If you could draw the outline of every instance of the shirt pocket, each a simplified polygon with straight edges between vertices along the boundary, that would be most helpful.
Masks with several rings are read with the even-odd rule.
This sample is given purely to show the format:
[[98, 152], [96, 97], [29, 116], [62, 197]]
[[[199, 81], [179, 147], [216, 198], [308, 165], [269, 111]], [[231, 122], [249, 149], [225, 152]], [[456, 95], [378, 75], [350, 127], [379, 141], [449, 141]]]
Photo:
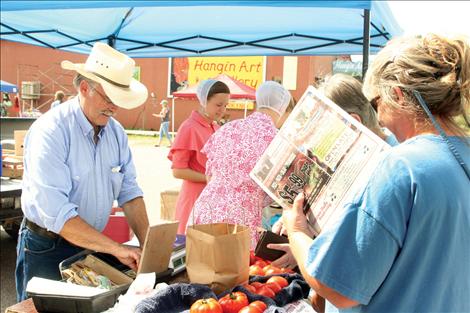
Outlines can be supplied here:
[[124, 179], [124, 174], [119, 171], [115, 170], [116, 168], [115, 166], [110, 172], [110, 180], [112, 191], [113, 196], [113, 200], [117, 200], [122, 187], [123, 177]]

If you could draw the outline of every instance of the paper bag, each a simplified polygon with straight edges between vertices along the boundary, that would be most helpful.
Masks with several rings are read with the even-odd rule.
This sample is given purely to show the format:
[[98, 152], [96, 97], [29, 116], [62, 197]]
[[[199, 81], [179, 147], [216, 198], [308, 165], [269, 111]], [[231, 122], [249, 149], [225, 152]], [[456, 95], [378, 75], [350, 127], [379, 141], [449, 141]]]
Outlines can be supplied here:
[[250, 238], [250, 229], [246, 226], [236, 225], [224, 223], [216, 223], [214, 224], [201, 224], [188, 226], [186, 237], [186, 269], [191, 283], [196, 283], [208, 285], [214, 292], [219, 293], [225, 290], [248, 281], [249, 277], [249, 260]]

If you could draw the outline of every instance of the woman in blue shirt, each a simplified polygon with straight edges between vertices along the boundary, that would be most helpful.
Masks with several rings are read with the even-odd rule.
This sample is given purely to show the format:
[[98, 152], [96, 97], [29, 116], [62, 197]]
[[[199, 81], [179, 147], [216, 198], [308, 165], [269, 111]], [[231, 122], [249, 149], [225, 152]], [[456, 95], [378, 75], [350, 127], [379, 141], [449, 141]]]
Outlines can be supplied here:
[[[316, 293], [325, 298], [327, 311], [358, 312], [470, 312], [468, 293], [470, 288], [470, 174], [468, 169], [470, 158], [470, 138], [468, 134], [468, 106], [470, 102], [470, 48], [466, 41], [430, 35], [423, 37], [412, 37], [393, 40], [376, 57], [365, 78], [364, 89], [366, 96], [377, 103], [379, 121], [393, 132], [402, 143], [388, 151], [372, 176], [345, 208], [345, 214], [335, 223], [330, 225], [314, 241], [309, 235], [302, 209], [303, 195], [297, 196], [293, 209], [284, 211], [283, 221], [288, 233], [293, 254], [304, 276]], [[454, 118], [463, 114], [466, 126], [456, 123]]]

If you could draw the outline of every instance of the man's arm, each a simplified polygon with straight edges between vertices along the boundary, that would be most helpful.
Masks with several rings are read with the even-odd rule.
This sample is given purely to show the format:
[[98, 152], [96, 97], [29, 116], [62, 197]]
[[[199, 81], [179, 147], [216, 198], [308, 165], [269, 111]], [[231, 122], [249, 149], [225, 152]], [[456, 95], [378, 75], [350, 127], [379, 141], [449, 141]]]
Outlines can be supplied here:
[[145, 239], [146, 234], [149, 224], [145, 203], [142, 197], [138, 197], [129, 201], [122, 205], [125, 214], [128, 222], [131, 228], [136, 235], [139, 241], [141, 247], [142, 247]]
[[115, 256], [124, 264], [136, 270], [140, 260], [141, 251], [140, 248], [125, 246], [114, 241], [101, 233], [88, 224], [82, 219], [77, 216], [66, 221], [60, 233], [62, 237], [71, 243], [80, 247], [100, 252], [111, 254]]

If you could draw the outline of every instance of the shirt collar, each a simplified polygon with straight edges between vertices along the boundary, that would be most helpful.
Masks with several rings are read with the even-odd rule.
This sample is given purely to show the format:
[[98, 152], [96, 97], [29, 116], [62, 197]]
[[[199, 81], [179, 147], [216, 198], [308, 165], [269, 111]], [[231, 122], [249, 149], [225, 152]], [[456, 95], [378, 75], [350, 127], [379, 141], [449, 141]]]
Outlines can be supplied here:
[[218, 124], [215, 122], [208, 122], [197, 110], [193, 110], [191, 114], [191, 119], [195, 120], [196, 121], [200, 124], [205, 127], [212, 128]]
[[[76, 98], [71, 99], [72, 103], [72, 110], [82, 131], [85, 137], [91, 134], [92, 137], [94, 135], [94, 131], [93, 127], [86, 117], [80, 105], [79, 96], [74, 97]], [[98, 138], [101, 138], [105, 128], [107, 127], [107, 125], [103, 127], [102, 126], [98, 134]]]

